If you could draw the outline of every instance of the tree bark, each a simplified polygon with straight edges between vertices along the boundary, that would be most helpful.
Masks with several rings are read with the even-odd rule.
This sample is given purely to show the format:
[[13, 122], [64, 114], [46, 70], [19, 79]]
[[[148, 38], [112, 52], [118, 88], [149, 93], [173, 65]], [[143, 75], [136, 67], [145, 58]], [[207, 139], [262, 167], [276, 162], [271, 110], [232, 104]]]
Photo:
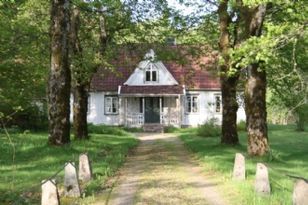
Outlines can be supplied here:
[[261, 156], [265, 154], [269, 151], [269, 148], [267, 132], [267, 123], [266, 100], [266, 72], [263, 70], [259, 72], [259, 64], [252, 64], [249, 68], [250, 75], [246, 83], [245, 94], [245, 107], [248, 123], [247, 121], [248, 143], [248, 154], [254, 156]]
[[78, 86], [74, 86], [73, 96], [74, 100], [73, 107], [73, 118], [74, 134], [76, 139], [87, 139], [89, 138], [88, 134], [87, 123], [88, 103], [88, 94], [87, 90], [86, 85], [76, 85]]
[[[247, 147], [249, 155], [254, 156], [261, 156], [265, 154], [269, 151], [269, 147], [267, 131], [268, 131], [267, 126], [266, 96], [266, 88], [267, 84], [266, 79], [266, 71], [262, 68], [260, 68], [260, 63], [255, 63], [248, 66], [248, 77], [245, 88], [245, 108], [248, 122], [247, 120], [248, 147]], [[262, 32], [263, 23], [266, 13], [266, 5], [260, 5], [253, 10], [252, 17], [249, 24], [250, 36], [261, 36]]]
[[70, 142], [70, 124], [69, 120], [70, 110], [70, 84], [71, 78], [69, 64], [69, 44], [68, 40], [69, 22], [69, 0], [51, 0], [51, 26], [50, 30], [51, 40], [51, 65], [48, 82], [48, 107], [49, 129], [49, 137], [48, 142], [52, 145], [62, 145]]
[[238, 105], [236, 97], [236, 91], [238, 79], [238, 74], [237, 76], [231, 77], [221, 77], [222, 97], [223, 108], [222, 123], [222, 134], [221, 143], [234, 145], [239, 143], [239, 140], [237, 132], [237, 115]]
[[71, 65], [73, 73], [73, 120], [74, 134], [76, 139], [88, 139], [87, 117], [88, 107], [88, 88], [87, 90], [89, 80], [85, 78], [88, 78], [84, 74], [86, 71], [83, 64], [82, 47], [78, 35], [80, 28], [80, 12], [78, 8], [74, 7], [71, 18], [71, 30], [70, 37], [72, 49], [72, 56], [75, 62]]
[[218, 10], [219, 17], [220, 33], [219, 46], [222, 57], [224, 60], [224, 64], [219, 67], [222, 74], [220, 78], [222, 93], [222, 103], [223, 107], [222, 122], [222, 132], [221, 143], [226, 144], [238, 144], [239, 142], [237, 131], [237, 124], [236, 124], [238, 104], [236, 98], [236, 91], [238, 79], [238, 74], [230, 76], [229, 74], [230, 66], [229, 60], [230, 61], [229, 51], [230, 45], [230, 38], [229, 27], [231, 22], [231, 18], [228, 13], [227, 8], [228, 10], [228, 0], [224, 0], [220, 2]]

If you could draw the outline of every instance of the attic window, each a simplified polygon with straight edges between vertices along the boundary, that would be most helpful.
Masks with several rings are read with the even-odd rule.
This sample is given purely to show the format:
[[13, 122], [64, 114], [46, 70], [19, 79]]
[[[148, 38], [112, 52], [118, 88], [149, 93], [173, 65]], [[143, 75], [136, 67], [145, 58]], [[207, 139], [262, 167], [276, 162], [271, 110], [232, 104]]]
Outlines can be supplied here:
[[153, 68], [153, 65], [150, 65], [150, 67], [146, 69], [145, 74], [145, 81], [148, 82], [155, 82], [159, 81], [157, 79], [157, 69]]

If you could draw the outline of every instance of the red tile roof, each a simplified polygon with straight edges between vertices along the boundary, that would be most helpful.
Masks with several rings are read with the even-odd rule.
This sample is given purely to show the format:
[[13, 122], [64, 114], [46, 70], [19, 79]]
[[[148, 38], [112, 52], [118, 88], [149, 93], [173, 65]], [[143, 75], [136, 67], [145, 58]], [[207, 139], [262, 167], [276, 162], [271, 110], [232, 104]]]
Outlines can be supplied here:
[[135, 54], [129, 53], [122, 54], [118, 59], [114, 60], [112, 72], [100, 69], [93, 75], [91, 83], [91, 90], [96, 91], [117, 91], [120, 84], [122, 86], [121, 93], [125, 92], [128, 93], [148, 93], [147, 91], [157, 94], [158, 92], [168, 94], [175, 91], [174, 95], [180, 93], [183, 85], [189, 90], [220, 90], [220, 83], [217, 74], [217, 54], [213, 52], [202, 57], [191, 58], [186, 56], [186, 62], [182, 62], [170, 59], [162, 60], [163, 63], [169, 71], [178, 82], [180, 86], [176, 86], [177, 88], [170, 86], [168, 88], [165, 86], [125, 86], [123, 85], [135, 69], [138, 64], [142, 59], [142, 56], [138, 58]]
[[126, 94], [130, 94], [155, 95], [159, 94], [163, 95], [178, 94], [183, 94], [183, 87], [178, 85], [166, 86], [130, 86], [124, 85], [126, 86], [122, 86], [121, 89], [120, 93], [125, 95]]

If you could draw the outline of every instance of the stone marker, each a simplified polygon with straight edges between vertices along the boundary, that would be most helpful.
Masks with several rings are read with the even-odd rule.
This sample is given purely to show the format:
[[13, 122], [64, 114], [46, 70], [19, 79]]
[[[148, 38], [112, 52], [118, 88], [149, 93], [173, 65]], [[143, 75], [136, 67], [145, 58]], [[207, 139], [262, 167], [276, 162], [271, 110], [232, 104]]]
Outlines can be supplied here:
[[308, 205], [308, 182], [304, 180], [301, 179], [296, 182], [294, 186], [293, 197], [293, 205]]
[[81, 154], [79, 157], [79, 179], [84, 182], [87, 182], [91, 180], [92, 176], [91, 168], [88, 156], [87, 154]]
[[59, 198], [57, 187], [55, 181], [56, 180], [45, 180], [43, 181], [42, 182], [42, 186], [41, 184], [42, 192], [41, 201], [41, 205], [60, 205]]
[[257, 163], [256, 177], [255, 182], [255, 190], [257, 193], [266, 195], [270, 194], [270, 185], [269, 180], [268, 171], [267, 167], [263, 164], [261, 163]]
[[68, 162], [67, 164], [66, 162], [65, 169], [64, 183], [65, 191], [65, 196], [76, 197], [80, 197], [81, 193], [80, 192], [79, 182], [78, 181], [76, 168], [73, 162]]
[[245, 180], [245, 157], [240, 153], [236, 153], [235, 157], [233, 173], [233, 179], [236, 180]]

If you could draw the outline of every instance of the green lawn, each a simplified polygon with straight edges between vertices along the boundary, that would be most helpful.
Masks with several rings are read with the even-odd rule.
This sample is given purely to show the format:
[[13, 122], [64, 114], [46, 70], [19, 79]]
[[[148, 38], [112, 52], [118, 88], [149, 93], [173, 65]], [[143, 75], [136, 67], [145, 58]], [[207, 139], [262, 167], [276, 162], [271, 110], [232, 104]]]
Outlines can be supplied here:
[[[119, 132], [121, 134], [113, 135], [111, 130], [110, 134], [91, 134], [91, 139], [88, 141], [72, 141], [71, 144], [64, 147], [51, 147], [46, 144], [47, 140], [47, 133], [22, 133], [12, 134], [11, 137], [16, 147], [15, 166], [12, 162], [12, 148], [9, 143], [8, 139], [4, 134], [0, 134], [0, 204], [21, 204], [39, 204], [40, 196], [40, 182], [53, 174], [63, 166], [65, 162], [70, 161], [78, 162], [79, 153], [87, 152], [92, 162], [92, 167], [94, 175], [94, 180], [87, 185], [84, 191], [85, 196], [92, 197], [93, 193], [101, 189], [107, 177], [113, 174], [118, 167], [122, 164], [129, 149], [137, 145], [138, 141], [129, 134], [123, 131]], [[56, 178], [59, 184], [63, 183], [63, 170]]]
[[[245, 132], [240, 132], [240, 141], [241, 145], [232, 147], [219, 144], [220, 138], [202, 138], [196, 136], [196, 129], [192, 129], [180, 131], [180, 137], [191, 151], [196, 154], [206, 173], [212, 173], [220, 182], [224, 184], [224, 190], [221, 190], [231, 202], [228, 203], [238, 205], [246, 204], [253, 205], [287, 205], [291, 204], [292, 200], [293, 185], [295, 180], [285, 176], [288, 174], [308, 178], [308, 132], [296, 132], [294, 126], [269, 126], [269, 137], [272, 155], [261, 158], [252, 158], [247, 156], [246, 149], [247, 136]], [[260, 197], [255, 195], [253, 190], [256, 162], [264, 162], [269, 168], [269, 173], [272, 192], [271, 197]], [[246, 157], [246, 171], [248, 176], [246, 181], [238, 183], [231, 180], [234, 158], [236, 152], [242, 152]]]

